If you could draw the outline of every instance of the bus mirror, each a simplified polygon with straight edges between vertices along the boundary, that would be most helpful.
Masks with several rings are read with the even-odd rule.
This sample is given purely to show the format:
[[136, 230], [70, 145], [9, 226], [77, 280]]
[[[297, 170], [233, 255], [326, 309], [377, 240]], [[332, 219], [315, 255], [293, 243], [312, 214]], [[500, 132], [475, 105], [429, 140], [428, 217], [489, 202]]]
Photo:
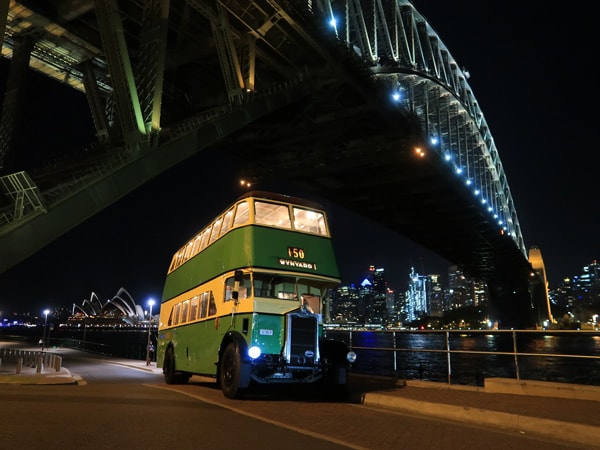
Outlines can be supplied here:
[[238, 298], [239, 298], [238, 291], [233, 291], [231, 294], [232, 299], [237, 302]]
[[243, 286], [243, 271], [239, 270], [236, 270], [234, 274], [234, 281], [239, 283], [240, 286]]

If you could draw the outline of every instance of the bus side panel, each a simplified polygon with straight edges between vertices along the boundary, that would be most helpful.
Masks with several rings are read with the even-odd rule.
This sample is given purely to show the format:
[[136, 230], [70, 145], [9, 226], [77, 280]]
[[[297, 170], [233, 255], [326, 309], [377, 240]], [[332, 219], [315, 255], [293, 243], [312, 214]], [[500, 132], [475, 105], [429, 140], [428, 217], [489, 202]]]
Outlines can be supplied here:
[[163, 302], [204, 283], [216, 277], [224, 272], [223, 268], [233, 269], [252, 265], [251, 244], [251, 226], [245, 226], [231, 231], [171, 273], [166, 278], [162, 298]]
[[218, 357], [219, 344], [221, 340], [218, 336], [218, 331], [215, 327], [215, 320], [207, 320], [178, 327], [173, 341], [175, 352], [176, 370], [207, 375], [216, 375], [216, 365]]
[[340, 278], [336, 262], [332, 243], [329, 238], [280, 229], [248, 225], [231, 231], [167, 276], [163, 293], [163, 302], [212, 279], [223, 273], [223, 268], [230, 270], [243, 267], [260, 267], [278, 270], [289, 270], [336, 278]]

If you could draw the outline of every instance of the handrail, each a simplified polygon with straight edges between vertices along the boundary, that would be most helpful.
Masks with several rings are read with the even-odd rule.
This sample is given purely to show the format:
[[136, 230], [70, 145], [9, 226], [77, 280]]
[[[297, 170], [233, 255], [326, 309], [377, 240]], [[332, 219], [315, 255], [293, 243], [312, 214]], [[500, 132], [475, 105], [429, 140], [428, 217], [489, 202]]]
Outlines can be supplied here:
[[[586, 361], [600, 361], [600, 350], [598, 355], [588, 354], [570, 354], [561, 352], [557, 353], [543, 352], [536, 353], [529, 351], [519, 351], [517, 344], [517, 334], [535, 333], [556, 336], [563, 336], [575, 334], [600, 337], [600, 333], [596, 331], [574, 330], [392, 330], [355, 330], [347, 329], [343, 330], [326, 328], [324, 332], [325, 337], [330, 337], [333, 333], [337, 339], [345, 340], [349, 347], [357, 353], [359, 361], [370, 352], [387, 352], [391, 353], [393, 371], [394, 375], [398, 373], [398, 356], [403, 353], [410, 354], [446, 354], [446, 371], [447, 385], [452, 383], [452, 355], [499, 356], [512, 356], [514, 360], [515, 379], [521, 380], [521, 370], [519, 358], [527, 357], [542, 358], [562, 358]], [[471, 335], [481, 334], [490, 335], [511, 335], [512, 343], [512, 351], [469, 350], [452, 348], [450, 336], [455, 335], [461, 336], [466, 334]], [[402, 334], [415, 335], [421, 334], [426, 335], [441, 334], [445, 336], [445, 348], [402, 348], [397, 345], [397, 336]], [[392, 346], [366, 346], [356, 345], [356, 337], [357, 333], [379, 333], [383, 336], [391, 333]], [[343, 337], [347, 332], [347, 338]]]

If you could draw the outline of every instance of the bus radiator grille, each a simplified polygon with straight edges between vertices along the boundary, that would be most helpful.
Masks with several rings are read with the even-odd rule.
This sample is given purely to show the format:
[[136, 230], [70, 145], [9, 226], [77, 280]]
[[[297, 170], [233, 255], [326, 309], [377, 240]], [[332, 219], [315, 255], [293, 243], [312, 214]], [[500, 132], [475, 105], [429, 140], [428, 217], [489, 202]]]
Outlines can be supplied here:
[[289, 348], [290, 350], [288, 358], [289, 363], [294, 366], [313, 366], [317, 360], [318, 356], [318, 330], [317, 317], [313, 316], [291, 315], [289, 322], [290, 326], [288, 330]]

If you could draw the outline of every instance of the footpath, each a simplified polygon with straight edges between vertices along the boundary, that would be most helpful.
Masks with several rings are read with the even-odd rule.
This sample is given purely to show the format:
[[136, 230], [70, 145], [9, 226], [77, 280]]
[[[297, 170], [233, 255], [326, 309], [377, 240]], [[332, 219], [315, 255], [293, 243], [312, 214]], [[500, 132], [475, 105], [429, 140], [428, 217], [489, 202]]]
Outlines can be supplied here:
[[[398, 411], [404, 413], [470, 423], [476, 425], [526, 433], [577, 444], [587, 448], [600, 448], [600, 386], [592, 386], [498, 378], [486, 378], [483, 387], [456, 385], [424, 381], [395, 379], [351, 374], [349, 384], [352, 395], [361, 397], [352, 399], [368, 407]], [[14, 364], [1, 361], [0, 366], [0, 384], [77, 384], [80, 378], [64, 367], [44, 367], [42, 371], [36, 367], [21, 367], [21, 373], [16, 374]], [[90, 357], [140, 370], [162, 373], [153, 361], [148, 367], [145, 361], [123, 359], [94, 355]], [[48, 350], [58, 356], [79, 350], [57, 348]]]

